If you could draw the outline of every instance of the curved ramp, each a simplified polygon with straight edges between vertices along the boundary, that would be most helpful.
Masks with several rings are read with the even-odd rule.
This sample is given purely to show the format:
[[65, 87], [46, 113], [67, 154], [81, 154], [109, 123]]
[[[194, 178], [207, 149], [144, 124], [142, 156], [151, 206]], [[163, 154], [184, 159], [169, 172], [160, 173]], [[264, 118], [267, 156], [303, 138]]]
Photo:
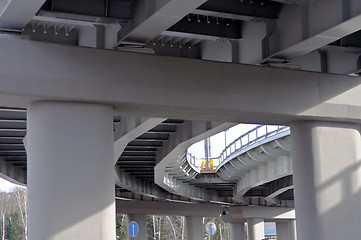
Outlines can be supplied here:
[[[192, 185], [208, 187], [207, 180], [213, 184], [234, 184], [232, 196], [234, 202], [243, 202], [248, 203], [243, 196], [250, 190], [266, 184], [270, 185], [268, 189], [264, 194], [265, 204], [270, 205], [276, 204], [278, 196], [293, 188], [292, 175], [291, 147], [290, 132], [289, 127], [279, 126], [261, 125], [241, 136], [228, 145], [217, 160], [220, 162], [216, 170], [216, 176], [211, 179], [205, 180], [206, 177], [201, 174], [189, 181]], [[187, 163], [194, 166], [194, 161], [190, 156]]]
[[[280, 179], [287, 176], [292, 175], [291, 147], [290, 136], [290, 131], [288, 127], [281, 127], [271, 132], [265, 131], [264, 135], [254, 134], [258, 137], [242, 144], [242, 139], [246, 138], [249, 139], [249, 135], [254, 131], [258, 131], [262, 128], [266, 128], [266, 126], [261, 126], [240, 137], [227, 147], [223, 154], [224, 158], [223, 160], [216, 170], [218, 176], [225, 180], [237, 182], [237, 188], [233, 198], [237, 201], [242, 201], [242, 198], [247, 191], [260, 185]], [[274, 196], [283, 192], [281, 189], [276, 189], [274, 193], [269, 193], [270, 197], [266, 198], [266, 201], [271, 202]], [[293, 188], [288, 186], [283, 190]], [[234, 150], [227, 152], [227, 148]], [[237, 149], [237, 141], [239, 146]]]

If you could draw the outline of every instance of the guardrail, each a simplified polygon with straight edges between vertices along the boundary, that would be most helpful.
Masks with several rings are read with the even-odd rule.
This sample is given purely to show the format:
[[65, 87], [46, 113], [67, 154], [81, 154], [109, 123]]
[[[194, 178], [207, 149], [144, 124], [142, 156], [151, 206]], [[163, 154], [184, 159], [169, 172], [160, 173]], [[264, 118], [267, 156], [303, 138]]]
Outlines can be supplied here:
[[[189, 163], [193, 165], [193, 166], [199, 170], [204, 169], [206, 168], [202, 168], [202, 162], [206, 160], [206, 158], [197, 158], [190, 153], [187, 152], [187, 159]], [[211, 158], [213, 161], [213, 166], [210, 168], [215, 169], [220, 164], [219, 159], [219, 157], [215, 158]], [[195, 163], [197, 162], [198, 164]]]
[[220, 159], [220, 163], [224, 161], [226, 158], [235, 152], [261, 141], [267, 138], [288, 130], [289, 130], [289, 127], [287, 126], [264, 125], [260, 125], [246, 133], [242, 135], [227, 146], [222, 152], [219, 157]]
[[198, 168], [196, 165], [196, 157], [192, 155], [192, 154], [187, 152], [187, 159], [189, 163], [194, 164], [192, 165]]
[[[212, 158], [214, 162], [220, 164], [225, 160], [231, 155], [236, 152], [244, 148], [248, 147], [265, 139], [289, 130], [289, 126], [271, 125], [260, 125], [255, 128], [242, 135], [236, 139], [228, 145], [226, 147], [222, 152], [218, 158]], [[187, 153], [187, 159], [189, 163], [194, 164], [192, 165], [200, 170], [200, 166], [197, 166], [196, 163], [197, 162], [205, 160], [202, 158], [198, 159], [190, 153]]]

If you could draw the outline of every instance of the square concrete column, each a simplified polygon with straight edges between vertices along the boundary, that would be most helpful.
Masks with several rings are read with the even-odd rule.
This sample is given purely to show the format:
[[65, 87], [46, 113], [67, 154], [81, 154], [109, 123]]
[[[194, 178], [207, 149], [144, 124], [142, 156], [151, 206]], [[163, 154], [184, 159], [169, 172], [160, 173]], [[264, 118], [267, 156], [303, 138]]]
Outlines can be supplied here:
[[204, 240], [203, 218], [204, 217], [198, 216], [186, 216], [185, 219], [185, 224], [186, 240]]
[[103, 105], [65, 102], [34, 102], [28, 107], [27, 138], [28, 170], [28, 232], [29, 240], [115, 240], [115, 209], [113, 143], [114, 145], [113, 128], [113, 112], [112, 107]]
[[138, 233], [136, 237], [131, 237], [128, 231], [128, 240], [144, 240], [148, 239], [147, 236], [147, 218], [146, 214], [128, 214], [127, 217], [127, 223], [128, 223], [127, 227], [129, 227], [129, 223], [133, 221], [137, 223], [139, 228], [139, 229]]
[[310, 122], [298, 122], [291, 125], [294, 190], [295, 196], [295, 207], [297, 219], [297, 231], [298, 239], [337, 240], [341, 239], [354, 240], [359, 240], [361, 235], [361, 146], [360, 127], [358, 124], [325, 122]]
[[245, 240], [245, 223], [243, 222], [231, 222], [230, 225], [230, 240]]
[[250, 218], [252, 219], [247, 219], [248, 227], [248, 240], [264, 240], [265, 237], [264, 232], [264, 219], [260, 218]]

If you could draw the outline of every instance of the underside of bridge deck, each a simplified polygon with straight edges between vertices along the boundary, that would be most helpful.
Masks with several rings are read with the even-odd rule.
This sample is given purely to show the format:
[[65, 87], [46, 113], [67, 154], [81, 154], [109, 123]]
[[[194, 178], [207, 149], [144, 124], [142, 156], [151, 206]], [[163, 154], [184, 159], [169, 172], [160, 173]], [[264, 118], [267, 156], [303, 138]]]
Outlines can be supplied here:
[[[361, 2], [356, 0], [65, 0], [7, 0], [0, 3], [0, 175], [28, 187], [43, 196], [47, 195], [37, 184], [41, 181], [53, 194], [53, 200], [65, 207], [67, 200], [51, 188], [74, 179], [75, 185], [81, 187], [85, 196], [104, 192], [113, 194], [115, 182], [115, 196], [119, 199], [168, 202], [176, 201], [227, 206], [250, 205], [294, 207], [294, 197], [315, 206], [317, 211], [301, 214], [300, 228], [305, 233], [309, 223], [315, 223], [318, 240], [325, 240], [328, 235], [323, 232], [332, 221], [332, 213], [344, 216], [349, 209], [338, 206], [340, 198], [353, 203], [359, 199], [358, 176], [357, 170], [350, 179], [341, 174], [326, 181], [328, 175], [322, 171], [323, 167], [338, 170], [337, 154], [330, 154], [330, 160], [335, 165], [328, 165], [315, 149], [320, 146], [320, 153], [327, 155], [326, 146], [342, 146], [340, 151], [350, 157], [346, 169], [357, 168], [357, 127], [361, 122], [361, 57]], [[294, 143], [288, 133], [266, 140], [228, 156], [213, 175], [202, 175], [187, 157], [187, 148], [194, 143], [226, 129], [238, 123], [279, 124], [297, 126], [293, 129], [307, 129], [304, 137], [301, 130], [295, 138], [303, 148], [294, 153]], [[109, 220], [114, 212], [114, 200], [99, 195], [93, 201], [95, 207], [90, 211], [72, 206], [77, 213], [40, 235], [31, 235], [29, 240], [71, 238], [77, 223], [87, 225], [87, 221], [94, 223], [103, 217]], [[335, 189], [334, 183], [339, 176], [345, 189], [340, 197], [330, 202], [328, 189]], [[307, 170], [315, 174], [308, 179], [313, 191], [302, 188], [302, 173]], [[264, 221], [258, 214], [248, 221], [254, 225], [254, 239], [258, 240], [256, 225]], [[334, 133], [334, 129], [339, 130], [342, 142], [332, 141], [323, 136]], [[32, 193], [30, 193], [30, 213], [39, 208]], [[35, 120], [29, 127], [29, 115], [51, 129], [46, 132]], [[86, 134], [106, 129], [110, 135], [90, 136]], [[309, 165], [302, 165], [301, 150], [307, 153]], [[30, 218], [31, 225], [41, 226], [42, 219]], [[73, 199], [76, 204], [81, 195], [70, 189]], [[188, 223], [199, 222], [197, 216], [189, 216]], [[113, 173], [98, 179], [97, 172]], [[84, 109], [91, 109], [105, 115], [94, 118], [93, 111]], [[359, 239], [359, 233], [353, 231], [350, 239]], [[312, 134], [313, 123], [321, 138]], [[70, 129], [78, 136], [65, 137]], [[312, 146], [302, 141], [303, 137], [311, 139]], [[112, 138], [111, 148], [103, 143]], [[93, 230], [96, 234], [105, 230], [100, 227]], [[101, 233], [97, 239], [110, 239]], [[57, 175], [61, 170], [68, 179]], [[302, 191], [308, 195], [307, 202], [302, 196]], [[60, 214], [66, 214], [60, 209], [53, 209]], [[333, 128], [329, 126], [336, 122], [341, 123]], [[302, 123], [314, 120], [310, 126]], [[83, 175], [77, 178], [75, 170]], [[296, 165], [298, 173], [293, 179]], [[307, 223], [307, 216], [314, 220]], [[50, 208], [50, 202], [43, 203]]]

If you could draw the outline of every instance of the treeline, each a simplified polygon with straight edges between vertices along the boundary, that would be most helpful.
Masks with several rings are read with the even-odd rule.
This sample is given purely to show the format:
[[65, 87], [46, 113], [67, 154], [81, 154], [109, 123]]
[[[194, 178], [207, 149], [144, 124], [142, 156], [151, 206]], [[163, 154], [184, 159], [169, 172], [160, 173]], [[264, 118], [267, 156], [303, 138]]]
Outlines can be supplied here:
[[[163, 216], [147, 215], [147, 232], [148, 240], [185, 240], [185, 231], [184, 224], [185, 218], [180, 216]], [[226, 240], [230, 239], [230, 228], [229, 224], [223, 222], [221, 217], [204, 217], [203, 220], [203, 228], [205, 239], [211, 239], [205, 231], [205, 225], [210, 221], [215, 223], [217, 227], [217, 231], [212, 239], [215, 240]], [[127, 220], [125, 214], [118, 214], [117, 217], [117, 240], [123, 240], [127, 239]]]
[[0, 240], [27, 240], [27, 206], [26, 195], [27, 193], [25, 188], [17, 187], [13, 191], [8, 193], [4, 192], [0, 192]]
[[[17, 187], [11, 192], [0, 192], [0, 240], [27, 240], [27, 193], [26, 188]], [[147, 232], [148, 240], [185, 240], [185, 218], [180, 216], [163, 216], [147, 215]], [[210, 239], [205, 230], [205, 225], [210, 221], [215, 223], [217, 227], [217, 231], [212, 240], [226, 240], [230, 239], [230, 229], [229, 224], [223, 222], [220, 217], [205, 217], [203, 220], [203, 228], [205, 239]], [[116, 225], [117, 240], [127, 240], [127, 230], [128, 226], [127, 219], [125, 214], [117, 214]]]

